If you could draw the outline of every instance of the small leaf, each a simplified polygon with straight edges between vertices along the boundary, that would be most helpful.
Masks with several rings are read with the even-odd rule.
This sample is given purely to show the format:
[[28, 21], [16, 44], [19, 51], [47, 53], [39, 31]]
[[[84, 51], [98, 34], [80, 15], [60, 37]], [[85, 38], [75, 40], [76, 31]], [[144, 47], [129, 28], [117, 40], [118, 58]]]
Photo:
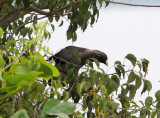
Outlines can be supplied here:
[[70, 40], [73, 36], [73, 32], [72, 32], [68, 30], [67, 31], [67, 40]]
[[131, 71], [128, 77], [128, 79], [127, 83], [130, 83], [134, 81], [135, 80], [135, 76], [136, 76], [134, 72], [132, 71]]
[[55, 8], [57, 2], [58, 1], [54, 0], [50, 2], [49, 9], [51, 13]]
[[145, 108], [142, 108], [140, 112], [140, 117], [145, 117], [147, 112]]
[[119, 61], [117, 61], [113, 64], [116, 66], [117, 65], [121, 65], [121, 62]]
[[58, 15], [56, 15], [55, 18], [56, 21], [58, 22], [60, 18], [60, 16]]
[[140, 77], [138, 75], [134, 76], [136, 77], [135, 85], [136, 89], [140, 88], [141, 84], [142, 86], [142, 81]]
[[149, 96], [149, 98], [148, 96], [145, 100], [145, 106], [149, 108], [152, 104], [153, 102], [153, 98]]
[[159, 101], [156, 105], [156, 109], [160, 110], [160, 103]]
[[52, 24], [50, 24], [52, 28], [53, 33], [55, 29], [55, 26]]
[[21, 30], [21, 34], [24, 38], [26, 35], [29, 31], [30, 30], [26, 27]]
[[141, 93], [142, 95], [147, 89], [148, 93], [152, 88], [152, 85], [150, 81], [148, 80], [144, 80], [144, 85], [143, 89]]
[[16, 112], [13, 116], [10, 117], [12, 118], [29, 118], [29, 115], [28, 117], [27, 113], [25, 109], [20, 109], [20, 110]]
[[109, 5], [109, 1], [104, 2], [106, 3], [105, 7], [107, 7]]
[[130, 85], [129, 90], [130, 90], [129, 99], [131, 100], [135, 97], [136, 91], [137, 90], [135, 86], [134, 85]]
[[156, 114], [156, 111], [153, 111], [151, 114], [151, 118], [155, 118]]
[[0, 26], [0, 39], [3, 35], [3, 30]]
[[116, 72], [119, 77], [121, 77], [121, 72], [119, 68], [115, 67]]
[[118, 65], [118, 67], [123, 75], [123, 78], [125, 78], [125, 69], [122, 67], [124, 66]]
[[103, 2], [103, 0], [98, 0], [98, 1], [100, 5], [101, 6]]
[[143, 68], [143, 72], [148, 73], [148, 67], [149, 61], [147, 59], [143, 59], [142, 64]]
[[137, 61], [137, 58], [132, 54], [128, 54], [125, 58], [131, 61], [132, 65], [135, 66]]
[[27, 23], [30, 19], [31, 21], [31, 16], [29, 16], [25, 19], [25, 23]]
[[77, 91], [81, 99], [82, 95], [82, 93], [81, 95], [82, 91], [82, 90], [85, 84], [86, 86], [87, 82], [81, 82], [83, 83], [79, 83], [77, 87]]
[[113, 111], [117, 109], [119, 105], [119, 104], [114, 101], [109, 101], [108, 103], [108, 107]]
[[59, 26], [60, 28], [63, 24], [63, 20], [62, 20]]
[[100, 65], [98, 60], [94, 58], [91, 58], [91, 60], [93, 60], [98, 68], [99, 68], [99, 64]]
[[160, 101], [160, 90], [158, 90], [155, 94], [156, 99], [159, 103]]

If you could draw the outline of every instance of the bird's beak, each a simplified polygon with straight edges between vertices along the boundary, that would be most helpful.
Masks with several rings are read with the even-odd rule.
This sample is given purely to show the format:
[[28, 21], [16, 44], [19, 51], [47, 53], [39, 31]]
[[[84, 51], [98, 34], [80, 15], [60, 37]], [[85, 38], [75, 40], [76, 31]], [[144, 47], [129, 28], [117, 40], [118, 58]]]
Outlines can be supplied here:
[[106, 64], [108, 67], [108, 60], [106, 60]]

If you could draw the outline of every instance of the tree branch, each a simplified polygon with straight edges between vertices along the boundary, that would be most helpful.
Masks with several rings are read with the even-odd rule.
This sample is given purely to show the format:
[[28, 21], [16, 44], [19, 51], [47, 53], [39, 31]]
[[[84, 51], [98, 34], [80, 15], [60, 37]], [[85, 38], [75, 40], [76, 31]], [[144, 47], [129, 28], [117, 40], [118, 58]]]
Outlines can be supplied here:
[[41, 11], [44, 9], [48, 9], [49, 7], [49, 2], [43, 3], [45, 4], [40, 4], [34, 5], [36, 6], [31, 5], [26, 9], [24, 9], [24, 6], [21, 6], [12, 11], [11, 11], [7, 14], [1, 17], [0, 20], [0, 28], [1, 26], [4, 31], [8, 26], [9, 24], [17, 20], [23, 12], [23, 15], [25, 15], [29, 13], [34, 11], [43, 15], [48, 15], [46, 16], [51, 15], [55, 15], [55, 14], [60, 12], [68, 8], [72, 5], [78, 4], [79, 3], [83, 1], [84, 0], [79, 0], [77, 1], [72, 1], [64, 6], [54, 11], [53, 13], [49, 12]]
[[[125, 73], [133, 71], [133, 69], [125, 71], [124, 70]], [[108, 75], [112, 75], [117, 74], [116, 71], [115, 73], [105, 74]]]
[[[1, 26], [4, 31], [9, 25], [11, 23], [17, 20], [22, 14], [22, 12], [24, 16], [25, 15], [35, 10], [35, 9], [32, 8], [32, 6], [27, 8], [26, 10], [24, 7], [25, 6], [20, 6], [15, 9], [9, 12], [5, 15], [0, 18], [0, 28]], [[35, 5], [37, 9], [47, 9], [49, 7], [49, 3], [45, 2], [47, 3], [41, 4], [39, 4]]]
[[1, 10], [6, 3], [12, 1], [10, 0], [1, 0], [0, 3], [0, 12]]
[[143, 7], [160, 7], [160, 5], [144, 5], [136, 4], [132, 4], [128, 3], [118, 2], [107, 0], [102, 0], [113, 4], [125, 5], [128, 6]]

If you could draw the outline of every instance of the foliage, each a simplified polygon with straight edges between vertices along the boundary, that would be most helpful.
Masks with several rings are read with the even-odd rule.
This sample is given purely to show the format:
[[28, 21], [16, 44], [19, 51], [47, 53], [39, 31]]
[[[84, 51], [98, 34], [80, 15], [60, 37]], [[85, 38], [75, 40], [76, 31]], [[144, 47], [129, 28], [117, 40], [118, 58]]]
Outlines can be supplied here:
[[[77, 37], [76, 31], [79, 27], [84, 32], [90, 23], [91, 27], [97, 20], [99, 16], [99, 10], [103, 4], [107, 7], [109, 3], [102, 0], [79, 0], [75, 1], [61, 0], [7, 0], [0, 2], [0, 80], [0, 115], [5, 118], [6, 117], [17, 118], [21, 117], [28, 118], [35, 118], [39, 117], [41, 118], [60, 117], [64, 118], [71, 117], [79, 118], [88, 117], [103, 117], [107, 118], [118, 117], [127, 118], [143, 117], [141, 118], [150, 117], [160, 117], [160, 91], [155, 92], [155, 97], [148, 96], [144, 101], [139, 101], [139, 105], [135, 99], [137, 93], [139, 90], [143, 94], [151, 91], [152, 85], [150, 81], [146, 79], [148, 71], [149, 60], [145, 59], [138, 60], [133, 54], [126, 55], [125, 59], [131, 62], [131, 67], [128, 69], [124, 62], [123, 65], [120, 61], [116, 61], [114, 65], [115, 73], [107, 74], [106, 75], [105, 70], [101, 69], [98, 61], [93, 58], [88, 61], [83, 70], [77, 72], [76, 68], [68, 68], [66, 75], [61, 74], [56, 67], [50, 63], [46, 61], [50, 49], [42, 43], [51, 38], [51, 33], [46, 29], [51, 26], [53, 33], [55, 29], [54, 23], [58, 21], [60, 28], [65, 22], [64, 17], [68, 20], [69, 24], [68, 30], [66, 31], [67, 39], [69, 40], [76, 41]], [[48, 18], [47, 22], [38, 22], [40, 19]], [[96, 64], [98, 69], [96, 71], [93, 65], [93, 60]], [[52, 79], [49, 87], [48, 85], [48, 80]], [[80, 57], [75, 52], [77, 58]]]

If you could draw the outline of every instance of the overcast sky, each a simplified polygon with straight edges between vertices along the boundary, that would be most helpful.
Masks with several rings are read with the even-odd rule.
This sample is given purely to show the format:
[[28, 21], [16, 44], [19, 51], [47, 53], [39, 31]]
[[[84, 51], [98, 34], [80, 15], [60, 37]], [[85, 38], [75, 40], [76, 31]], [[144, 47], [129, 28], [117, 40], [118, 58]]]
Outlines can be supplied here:
[[[150, 95], [153, 96], [156, 91], [160, 88], [160, 82], [158, 82], [160, 79], [160, 53], [159, 55], [160, 47], [160, 8], [151, 8], [133, 7], [118, 5], [110, 4], [107, 8], [100, 11], [100, 17], [97, 23], [90, 27], [84, 32], [78, 31], [78, 40], [74, 43], [71, 41], [67, 41], [66, 36], [67, 24], [67, 20], [64, 27], [63, 25], [62, 28], [56, 28], [56, 29], [52, 36], [52, 40], [48, 44], [52, 51], [55, 53], [66, 46], [72, 45], [89, 48], [90, 49], [97, 49], [103, 51], [108, 55], [109, 61], [110, 66], [114, 65], [114, 62], [118, 60], [123, 61], [125, 56], [129, 53], [133, 53], [138, 59], [142, 58], [146, 58], [150, 61], [149, 68], [149, 72], [147, 77], [152, 83], [153, 89]], [[115, 0], [118, 1], [127, 2], [127, 3], [160, 5], [160, 0]], [[105, 67], [103, 68], [106, 70], [109, 68]], [[113, 71], [109, 69], [108, 73]]]

